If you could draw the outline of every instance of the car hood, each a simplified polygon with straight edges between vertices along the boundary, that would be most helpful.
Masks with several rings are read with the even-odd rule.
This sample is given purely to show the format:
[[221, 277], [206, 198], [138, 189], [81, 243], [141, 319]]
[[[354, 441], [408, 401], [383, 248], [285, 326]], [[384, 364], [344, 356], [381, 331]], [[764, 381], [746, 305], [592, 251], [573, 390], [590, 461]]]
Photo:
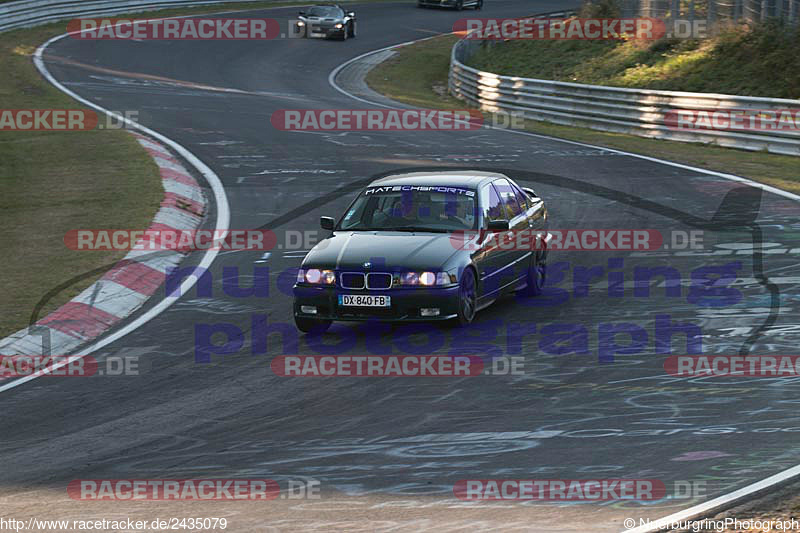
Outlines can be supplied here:
[[305, 20], [311, 22], [336, 23], [340, 23], [344, 21], [344, 18], [328, 17], [305, 16], [300, 18]]
[[429, 270], [442, 268], [446, 263], [458, 250], [449, 234], [442, 233], [374, 231], [336, 231], [333, 236], [318, 243], [308, 254], [303, 262], [304, 266], [360, 271], [365, 270], [364, 263], [371, 262], [371, 271], [389, 270]]

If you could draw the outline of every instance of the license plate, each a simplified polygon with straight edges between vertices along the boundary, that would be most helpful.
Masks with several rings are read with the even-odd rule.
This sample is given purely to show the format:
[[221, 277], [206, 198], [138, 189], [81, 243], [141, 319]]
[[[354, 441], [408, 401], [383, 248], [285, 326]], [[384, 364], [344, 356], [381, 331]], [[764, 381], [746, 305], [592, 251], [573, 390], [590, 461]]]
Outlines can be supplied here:
[[391, 307], [391, 301], [390, 296], [380, 295], [338, 295], [339, 306], [375, 307]]

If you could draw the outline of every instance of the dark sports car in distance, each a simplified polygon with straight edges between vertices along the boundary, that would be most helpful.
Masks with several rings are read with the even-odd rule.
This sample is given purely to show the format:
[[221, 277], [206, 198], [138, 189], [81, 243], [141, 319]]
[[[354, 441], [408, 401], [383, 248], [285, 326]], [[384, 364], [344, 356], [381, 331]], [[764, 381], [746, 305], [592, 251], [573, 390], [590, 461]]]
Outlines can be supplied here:
[[459, 11], [467, 7], [472, 7], [477, 10], [483, 9], [483, 0], [417, 0], [417, 7], [449, 7]]
[[504, 174], [476, 171], [449, 171], [393, 175], [375, 181], [359, 194], [338, 222], [329, 217], [321, 217], [321, 227], [333, 232], [311, 249], [302, 262], [293, 290], [295, 323], [300, 331], [325, 330], [334, 321], [374, 320], [407, 321], [453, 320], [463, 325], [470, 324], [476, 312], [510, 291], [520, 291], [531, 296], [539, 294], [545, 278], [546, 238], [538, 246], [499, 246], [500, 239], [524, 230], [545, 235], [547, 212], [543, 201], [530, 188], [522, 188]]
[[343, 40], [356, 37], [356, 17], [354, 12], [346, 11], [336, 4], [327, 4], [325, 5], [315, 5], [299, 12], [299, 19], [296, 23], [298, 35], [311, 38], [320, 38], [337, 37]]

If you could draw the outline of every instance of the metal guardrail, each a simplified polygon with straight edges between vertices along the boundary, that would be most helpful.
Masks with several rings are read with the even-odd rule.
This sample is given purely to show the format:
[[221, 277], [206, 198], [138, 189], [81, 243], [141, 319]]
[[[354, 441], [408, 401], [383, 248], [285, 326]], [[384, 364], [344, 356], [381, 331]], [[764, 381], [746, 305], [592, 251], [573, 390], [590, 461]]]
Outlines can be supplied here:
[[680, 130], [669, 127], [665, 121], [667, 110], [785, 110], [800, 111], [800, 100], [748, 97], [719, 94], [621, 88], [580, 84], [500, 75], [475, 69], [464, 64], [481, 46], [503, 46], [502, 42], [461, 39], [452, 48], [449, 76], [449, 92], [486, 112], [520, 113], [524, 118], [653, 138], [687, 142], [698, 142], [755, 151], [767, 151], [773, 153], [800, 156], [800, 131], [768, 131]]
[[253, 0], [76, 0], [21, 0], [19, 1], [0, 4], [0, 32], [21, 28], [30, 27], [46, 23], [78, 17], [107, 16], [123, 13], [131, 13], [173, 7], [199, 6], [212, 4], [234, 2], [245, 2]]

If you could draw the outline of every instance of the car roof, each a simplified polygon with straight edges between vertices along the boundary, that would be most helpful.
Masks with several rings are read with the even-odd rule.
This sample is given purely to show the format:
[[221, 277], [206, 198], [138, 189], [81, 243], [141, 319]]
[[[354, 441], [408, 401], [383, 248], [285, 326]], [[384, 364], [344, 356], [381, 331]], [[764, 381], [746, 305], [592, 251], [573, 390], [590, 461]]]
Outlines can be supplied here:
[[483, 171], [461, 170], [457, 171], [439, 171], [415, 172], [392, 175], [379, 179], [371, 183], [370, 186], [407, 185], [444, 186], [476, 189], [485, 183], [487, 183], [499, 178], [508, 178], [505, 174]]

